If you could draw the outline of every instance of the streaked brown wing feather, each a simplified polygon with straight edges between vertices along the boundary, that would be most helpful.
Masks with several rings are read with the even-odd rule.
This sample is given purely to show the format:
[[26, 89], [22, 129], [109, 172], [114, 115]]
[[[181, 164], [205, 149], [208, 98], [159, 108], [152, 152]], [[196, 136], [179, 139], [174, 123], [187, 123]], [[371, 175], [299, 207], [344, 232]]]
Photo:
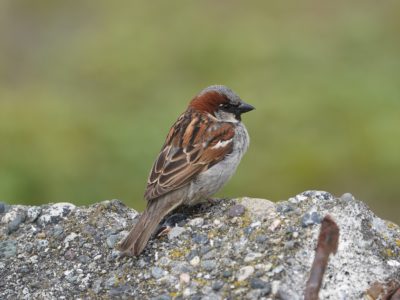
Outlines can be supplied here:
[[145, 195], [146, 200], [151, 200], [184, 186], [202, 171], [206, 170], [221, 160], [227, 155], [231, 153], [233, 145], [232, 139], [234, 135], [234, 124], [230, 123], [219, 122], [205, 114], [188, 111], [180, 117], [170, 130], [165, 143], [151, 170], [149, 177]]

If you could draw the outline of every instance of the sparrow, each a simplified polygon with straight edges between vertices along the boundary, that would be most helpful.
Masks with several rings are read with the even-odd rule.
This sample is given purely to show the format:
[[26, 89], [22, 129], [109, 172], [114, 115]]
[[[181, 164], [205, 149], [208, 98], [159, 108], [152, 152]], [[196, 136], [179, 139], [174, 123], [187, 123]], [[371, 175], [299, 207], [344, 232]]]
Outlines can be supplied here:
[[181, 205], [191, 206], [196, 204], [216, 193], [233, 175], [249, 145], [249, 136], [245, 126], [241, 121], [241, 115], [254, 109], [254, 107], [244, 102], [237, 94], [227, 87], [222, 85], [213, 85], [204, 89], [192, 99], [186, 110], [178, 119], [171, 128], [164, 144], [150, 171], [144, 196], [147, 201], [147, 207], [127, 236], [119, 245], [122, 256], [137, 256], [141, 254], [158, 225], [165, 216]]

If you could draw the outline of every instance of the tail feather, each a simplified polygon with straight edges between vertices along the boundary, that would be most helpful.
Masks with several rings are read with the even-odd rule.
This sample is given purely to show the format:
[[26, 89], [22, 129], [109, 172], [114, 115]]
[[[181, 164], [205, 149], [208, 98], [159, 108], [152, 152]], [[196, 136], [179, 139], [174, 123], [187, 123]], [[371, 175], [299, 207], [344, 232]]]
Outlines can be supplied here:
[[123, 240], [119, 246], [119, 250], [124, 253], [121, 255], [137, 256], [141, 254], [158, 225], [165, 216], [179, 205], [181, 201], [177, 200], [169, 201], [166, 198], [154, 200], [148, 203], [147, 209], [143, 212], [135, 226], [131, 230], [127, 237]]

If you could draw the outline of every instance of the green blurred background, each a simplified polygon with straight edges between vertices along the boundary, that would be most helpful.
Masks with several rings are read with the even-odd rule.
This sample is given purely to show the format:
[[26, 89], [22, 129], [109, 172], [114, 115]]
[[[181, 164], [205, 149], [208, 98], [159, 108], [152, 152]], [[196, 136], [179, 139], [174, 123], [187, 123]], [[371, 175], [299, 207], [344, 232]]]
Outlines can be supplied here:
[[143, 209], [145, 203], [142, 198], [148, 173], [171, 125], [198, 91], [211, 84], [224, 84], [232, 88], [246, 101], [256, 106], [256, 110], [243, 117], [252, 138], [250, 148], [235, 176], [217, 196], [248, 196], [282, 200], [308, 189], [323, 189], [339, 195], [347, 191], [366, 201], [382, 217], [400, 223], [400, 61], [400, 1], [394, 1], [230, 1], [35, 1], [1, 0], [0, 9], [0, 202], [32, 204], [64, 201], [85, 204], [117, 197], [136, 209]]

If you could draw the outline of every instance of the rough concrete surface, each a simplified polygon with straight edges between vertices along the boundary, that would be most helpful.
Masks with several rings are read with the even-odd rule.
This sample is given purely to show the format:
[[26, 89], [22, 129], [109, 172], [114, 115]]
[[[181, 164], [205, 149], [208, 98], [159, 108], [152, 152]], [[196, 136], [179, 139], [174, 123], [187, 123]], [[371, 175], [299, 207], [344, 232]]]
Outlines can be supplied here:
[[302, 299], [305, 286], [314, 256], [321, 219], [329, 213], [340, 228], [339, 248], [336, 255], [330, 258], [320, 293], [320, 299], [380, 299], [387, 291], [400, 283], [400, 229], [398, 225], [380, 219], [362, 202], [354, 199], [349, 193], [335, 199], [330, 193], [319, 191], [307, 191], [283, 202], [273, 203], [267, 200], [246, 198], [222, 199], [216, 204], [203, 206], [190, 212], [186, 221], [181, 222], [168, 233], [151, 241], [143, 254], [137, 258], [119, 258], [119, 252], [115, 249], [116, 243], [124, 237], [134, 222], [138, 213], [117, 200], [106, 201], [86, 207], [77, 207], [68, 203], [51, 204], [38, 207], [0, 204], [0, 299], [221, 299]]

